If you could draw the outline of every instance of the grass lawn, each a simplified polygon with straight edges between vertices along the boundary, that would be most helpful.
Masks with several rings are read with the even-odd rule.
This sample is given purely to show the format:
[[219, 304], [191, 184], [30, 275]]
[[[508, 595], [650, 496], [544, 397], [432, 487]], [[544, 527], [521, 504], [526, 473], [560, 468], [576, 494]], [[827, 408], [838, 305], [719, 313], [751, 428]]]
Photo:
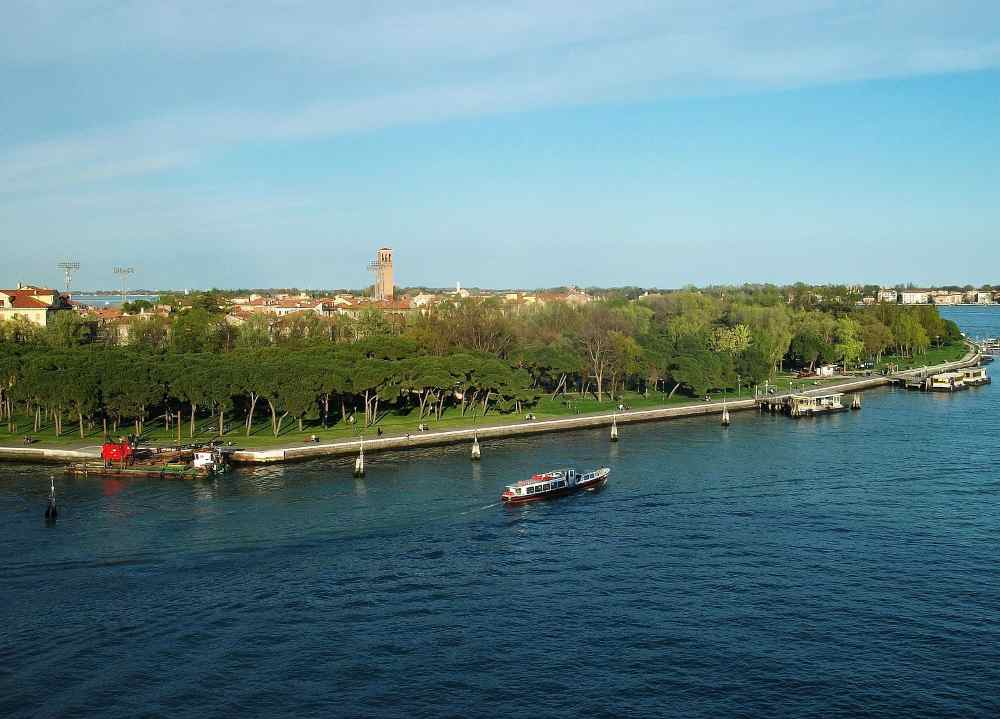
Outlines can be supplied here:
[[[688, 396], [678, 394], [669, 399], [665, 393], [651, 393], [648, 397], [632, 392], [617, 400], [599, 402], [594, 398], [570, 394], [553, 399], [546, 395], [534, 406], [518, 414], [500, 414], [493, 410], [484, 417], [474, 416], [469, 410], [463, 418], [458, 408], [447, 408], [440, 419], [426, 418], [422, 421], [433, 431], [472, 428], [476, 426], [512, 424], [524, 421], [524, 415], [529, 412], [540, 420], [603, 412], [614, 412], [620, 402], [632, 410], [702, 403]], [[299, 431], [297, 422], [286, 417], [279, 437], [273, 437], [269, 415], [258, 408], [257, 419], [248, 438], [239, 417], [229, 422], [224, 438], [236, 446], [261, 449], [304, 443], [314, 433], [324, 442], [352, 439], [360, 436], [362, 427], [340, 423], [324, 430], [319, 420], [305, 420], [303, 432]], [[64, 419], [62, 437], [56, 437], [51, 423], [47, 423], [40, 432], [31, 432], [32, 420], [28, 415], [17, 416], [18, 431], [8, 432], [6, 423], [0, 426], [0, 445], [22, 446], [23, 435], [30, 434], [36, 441], [30, 446], [70, 448], [100, 444], [103, 440], [100, 422], [81, 439], [77, 423]], [[365, 430], [366, 437], [374, 437], [379, 426], [387, 437], [418, 433], [419, 420], [415, 411], [405, 414], [390, 412], [381, 416], [377, 426]], [[182, 424], [181, 443], [206, 442], [219, 437], [217, 419], [198, 417], [195, 436], [191, 439], [187, 420]], [[168, 445], [177, 441], [176, 429], [165, 430], [162, 417], [145, 423], [143, 439], [148, 443]], [[118, 435], [125, 435], [132, 431], [132, 425], [121, 425]], [[745, 399], [753, 395], [743, 388], [740, 396]], [[716, 393], [712, 395], [713, 401], [721, 400], [724, 395]], [[733, 390], [726, 397], [736, 399], [737, 393]]]
[[[671, 398], [667, 393], [651, 393], [646, 396], [631, 391], [613, 402], [607, 397], [600, 403], [592, 396], [581, 397], [573, 393], [553, 399], [546, 394], [532, 407], [519, 414], [500, 414], [492, 410], [484, 417], [474, 416], [469, 410], [464, 418], [457, 407], [447, 409], [440, 420], [426, 417], [423, 421], [432, 431], [472, 428], [476, 426], [512, 424], [524, 421], [524, 415], [529, 412], [541, 420], [596, 413], [612, 413], [621, 404], [632, 410], [702, 404], [704, 400], [678, 394]], [[246, 436], [242, 421], [238, 417], [229, 422], [224, 439], [239, 447], [259, 449], [305, 444], [310, 435], [316, 434], [323, 443], [360, 437], [361, 427], [342, 423], [323, 430], [319, 420], [307, 420], [301, 433], [297, 421], [285, 418], [280, 437], [273, 437], [268, 413], [258, 410], [258, 421], [254, 423], [250, 436]], [[0, 445], [22, 446], [23, 435], [29, 434], [36, 440], [31, 447], [70, 448], [100, 444], [104, 440], [99, 423], [81, 439], [77, 423], [64, 419], [62, 437], [56, 437], [51, 423], [46, 424], [40, 432], [31, 432], [32, 422], [29, 416], [24, 415], [17, 418], [18, 431], [9, 433], [6, 424], [0, 425]], [[365, 429], [366, 436], [374, 437], [379, 426], [386, 436], [399, 436], [419, 433], [417, 413], [399, 414], [391, 411], [381, 417], [376, 427]], [[205, 442], [219, 437], [217, 419], [198, 417], [194, 438], [190, 437], [188, 421], [182, 424], [181, 443]], [[174, 444], [177, 438], [176, 429], [165, 430], [162, 417], [146, 422], [143, 438], [146, 443], [165, 445]], [[712, 401], [748, 399], [754, 395], [752, 389], [742, 387], [740, 392], [712, 393]], [[778, 392], [788, 391], [789, 376], [778, 376], [775, 381]], [[816, 389], [810, 381], [792, 380], [794, 389]], [[124, 435], [132, 431], [132, 425], [123, 425], [117, 434]]]
[[938, 348], [931, 348], [924, 354], [912, 358], [896, 356], [885, 356], [880, 364], [879, 369], [897, 364], [899, 370], [911, 369], [942, 364], [960, 360], [970, 349], [963, 344], [953, 344]]

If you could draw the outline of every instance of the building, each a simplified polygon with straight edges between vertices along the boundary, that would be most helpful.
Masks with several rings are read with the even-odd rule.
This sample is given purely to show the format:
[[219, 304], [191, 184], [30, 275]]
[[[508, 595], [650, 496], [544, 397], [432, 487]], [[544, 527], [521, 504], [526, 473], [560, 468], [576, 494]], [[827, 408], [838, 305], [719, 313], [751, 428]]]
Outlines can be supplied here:
[[963, 303], [964, 299], [964, 294], [961, 292], [935, 291], [932, 295], [933, 302], [937, 305], [958, 305]]
[[898, 302], [898, 292], [894, 289], [883, 288], [879, 290], [877, 299], [879, 303], [885, 302], [890, 303], [894, 303]]
[[57, 311], [72, 309], [67, 296], [61, 295], [57, 290], [20, 284], [14, 289], [0, 290], [0, 321], [12, 320], [16, 317], [22, 317], [40, 327], [46, 327]]
[[392, 301], [394, 297], [394, 284], [392, 254], [392, 248], [383, 247], [378, 250], [375, 260], [368, 265], [368, 269], [375, 274], [375, 281], [373, 287], [373, 300], [378, 301]]
[[899, 292], [899, 303], [906, 305], [928, 304], [930, 301], [930, 292], [926, 290], [904, 290]]

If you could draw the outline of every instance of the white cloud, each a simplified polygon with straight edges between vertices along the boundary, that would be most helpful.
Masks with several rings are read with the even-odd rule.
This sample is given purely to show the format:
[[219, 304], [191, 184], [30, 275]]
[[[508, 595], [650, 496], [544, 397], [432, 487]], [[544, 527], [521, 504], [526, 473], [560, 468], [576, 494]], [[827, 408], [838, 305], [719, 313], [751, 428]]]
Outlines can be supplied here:
[[[263, 88], [283, 82], [287, 74], [269, 73], [268, 67], [294, 71], [313, 97], [292, 106], [261, 101], [261, 94], [185, 107], [164, 103], [156, 118], [4, 149], [0, 135], [0, 196], [43, 191], [158, 173], [193, 165], [248, 142], [309, 140], [399, 126], [547, 107], [775, 88], [861, 79], [995, 67], [1000, 63], [1000, 43], [996, 39], [1000, 5], [964, 0], [949, 3], [843, 0], [696, 1], [514, 0], [510, 2], [389, 2], [363, 10], [358, 3], [296, 2], [214, 4], [196, 0], [156, 3], [79, 0], [75, 2], [15, 2], [2, 10], [9, 30], [0, 48], [0, 61], [9, 69], [46, 67], [56, 74], [79, 63], [134, 63], [156, 67], [167, 83], [183, 84], [187, 78], [171, 74], [172, 60], [197, 58], [207, 70], [231, 62], [254, 62]], [[129, 104], [128, 89], [123, 87], [119, 102]]]

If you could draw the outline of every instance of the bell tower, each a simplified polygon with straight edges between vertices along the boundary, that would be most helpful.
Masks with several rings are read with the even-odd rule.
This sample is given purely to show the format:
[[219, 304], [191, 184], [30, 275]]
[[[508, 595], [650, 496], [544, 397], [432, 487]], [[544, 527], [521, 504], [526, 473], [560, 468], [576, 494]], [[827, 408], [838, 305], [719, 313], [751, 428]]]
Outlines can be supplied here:
[[373, 288], [373, 298], [377, 301], [392, 300], [394, 296], [394, 287], [392, 253], [392, 248], [383, 247], [378, 250], [375, 260], [369, 263], [368, 270], [375, 274], [375, 280]]

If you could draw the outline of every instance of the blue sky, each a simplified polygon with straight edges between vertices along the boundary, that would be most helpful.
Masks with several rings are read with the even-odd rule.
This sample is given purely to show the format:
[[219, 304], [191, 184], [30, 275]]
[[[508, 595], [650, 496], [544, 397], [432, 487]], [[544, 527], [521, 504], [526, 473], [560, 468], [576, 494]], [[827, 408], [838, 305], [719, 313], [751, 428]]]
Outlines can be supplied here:
[[395, 247], [397, 282], [406, 285], [551, 286], [564, 284], [660, 286], [750, 281], [999, 283], [1000, 175], [1000, 3], [910, 0], [608, 1], [388, 2], [373, 4], [301, 1], [234, 3], [68, 0], [55, 4], [14, 0], [0, 10], [6, 30], [0, 51], [0, 284], [58, 282], [57, 261], [79, 259], [78, 288], [115, 287], [114, 264], [134, 266], [136, 287], [270, 286], [360, 287], [370, 281], [363, 267], [379, 245]]

